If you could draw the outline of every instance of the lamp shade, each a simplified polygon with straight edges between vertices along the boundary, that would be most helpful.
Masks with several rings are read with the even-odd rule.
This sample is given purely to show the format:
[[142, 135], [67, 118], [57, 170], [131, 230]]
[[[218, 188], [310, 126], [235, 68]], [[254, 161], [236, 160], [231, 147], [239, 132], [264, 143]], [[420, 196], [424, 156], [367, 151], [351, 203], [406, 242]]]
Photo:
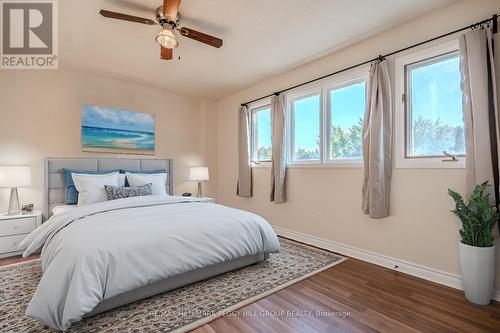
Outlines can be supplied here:
[[191, 167], [190, 170], [189, 176], [189, 180], [194, 181], [205, 181], [209, 180], [209, 171], [208, 167]]
[[31, 186], [31, 171], [29, 167], [19, 166], [0, 166], [0, 188], [12, 188], [26, 186]]

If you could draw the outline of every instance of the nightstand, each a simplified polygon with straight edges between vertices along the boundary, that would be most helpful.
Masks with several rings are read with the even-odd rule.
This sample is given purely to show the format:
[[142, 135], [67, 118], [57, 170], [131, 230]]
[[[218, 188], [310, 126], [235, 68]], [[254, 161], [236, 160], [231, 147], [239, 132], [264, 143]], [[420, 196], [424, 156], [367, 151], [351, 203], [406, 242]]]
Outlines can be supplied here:
[[21, 215], [12, 215], [0, 214], [0, 258], [13, 256], [15, 255], [22, 254], [23, 250], [19, 248], [19, 243], [30, 233], [42, 223], [42, 214], [39, 210], [34, 212]]

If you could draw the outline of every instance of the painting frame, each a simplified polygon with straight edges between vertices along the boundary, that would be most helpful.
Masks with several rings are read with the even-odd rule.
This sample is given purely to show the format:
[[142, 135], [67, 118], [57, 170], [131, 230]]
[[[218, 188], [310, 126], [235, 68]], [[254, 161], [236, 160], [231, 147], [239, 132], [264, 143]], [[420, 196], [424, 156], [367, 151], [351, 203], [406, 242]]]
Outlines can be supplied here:
[[83, 104], [81, 112], [81, 121], [80, 128], [81, 146], [82, 152], [139, 155], [155, 155], [156, 143], [156, 116], [152, 114], [122, 109], [113, 107], [101, 106], [90, 104]]

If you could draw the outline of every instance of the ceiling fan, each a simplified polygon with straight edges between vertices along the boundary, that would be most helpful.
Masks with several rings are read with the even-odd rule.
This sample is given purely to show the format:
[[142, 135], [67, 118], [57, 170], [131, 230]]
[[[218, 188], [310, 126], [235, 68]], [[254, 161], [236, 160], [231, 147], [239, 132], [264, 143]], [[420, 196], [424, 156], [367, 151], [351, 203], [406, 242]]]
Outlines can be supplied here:
[[177, 30], [181, 35], [192, 39], [216, 48], [220, 48], [223, 44], [223, 40], [213, 36], [188, 28], [180, 26], [181, 17], [178, 12], [181, 0], [164, 0], [163, 5], [157, 8], [155, 12], [156, 17], [156, 21], [150, 19], [119, 13], [105, 10], [101, 10], [100, 13], [103, 17], [150, 25], [160, 25], [162, 28], [154, 40], [161, 46], [160, 58], [164, 60], [169, 60], [173, 58], [173, 49], [179, 45], [178, 40], [174, 33]]

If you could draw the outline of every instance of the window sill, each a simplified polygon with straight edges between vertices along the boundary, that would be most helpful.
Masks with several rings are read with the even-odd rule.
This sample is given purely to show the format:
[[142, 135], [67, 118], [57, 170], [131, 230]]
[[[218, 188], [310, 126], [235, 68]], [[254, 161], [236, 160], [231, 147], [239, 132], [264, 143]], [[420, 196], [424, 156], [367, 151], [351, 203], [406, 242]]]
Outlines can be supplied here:
[[[314, 164], [310, 163], [308, 164], [289, 164], [285, 167], [292, 169], [312, 169], [335, 168], [357, 168], [362, 169], [364, 164], [356, 163], [334, 163]], [[258, 164], [252, 164], [252, 168], [258, 169], [267, 168], [271, 168], [272, 164], [270, 163], [262, 163]]]
[[260, 163], [253, 163], [251, 164], [251, 168], [271, 168], [272, 165], [271, 162], [262, 162]]
[[320, 163], [315, 164], [309, 163], [311, 164], [289, 164], [288, 163], [287, 168], [358, 168], [362, 169], [364, 167], [362, 163], [328, 163], [318, 164]]
[[458, 158], [458, 162], [453, 162], [449, 161], [443, 162], [443, 158], [424, 158], [422, 159], [418, 158], [414, 159], [405, 159], [401, 158], [396, 160], [395, 168], [398, 169], [465, 169], [466, 165], [465, 158]]

